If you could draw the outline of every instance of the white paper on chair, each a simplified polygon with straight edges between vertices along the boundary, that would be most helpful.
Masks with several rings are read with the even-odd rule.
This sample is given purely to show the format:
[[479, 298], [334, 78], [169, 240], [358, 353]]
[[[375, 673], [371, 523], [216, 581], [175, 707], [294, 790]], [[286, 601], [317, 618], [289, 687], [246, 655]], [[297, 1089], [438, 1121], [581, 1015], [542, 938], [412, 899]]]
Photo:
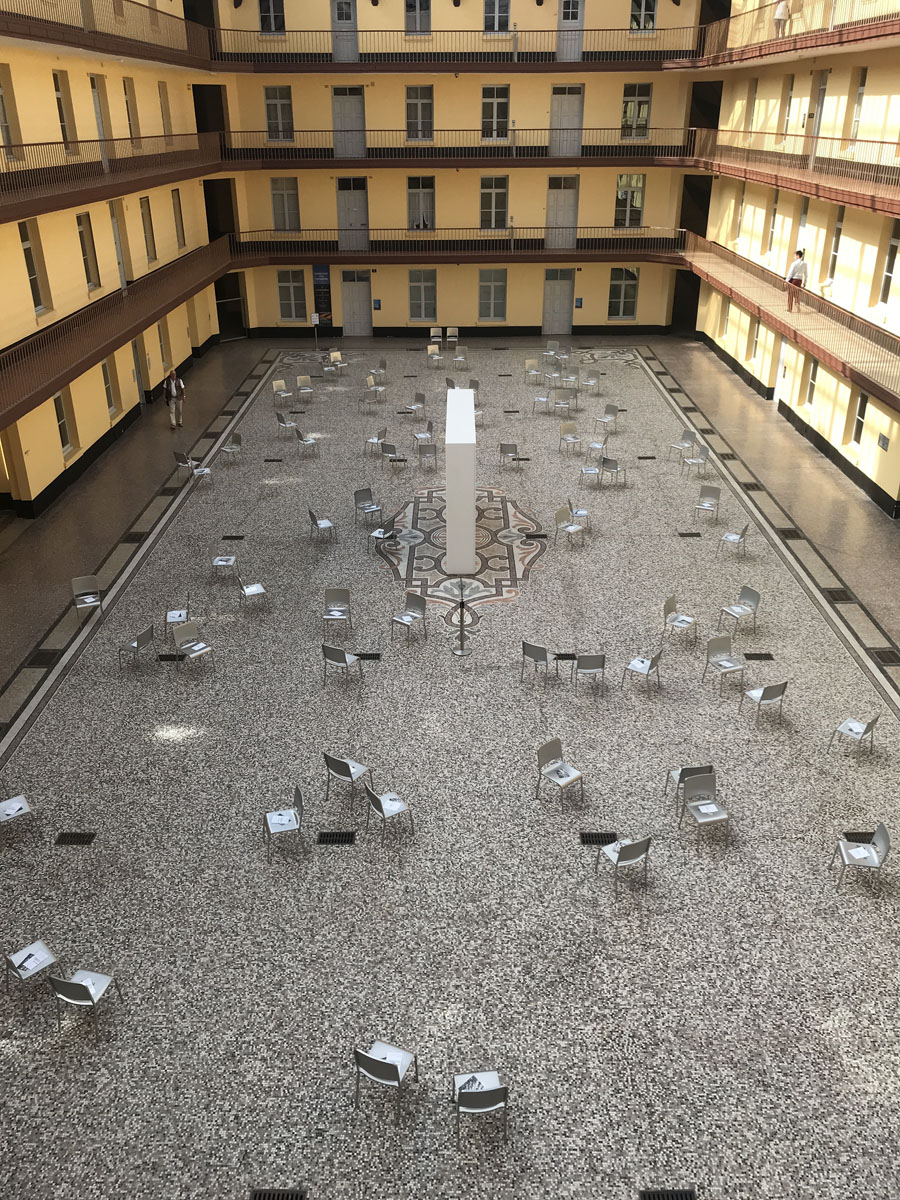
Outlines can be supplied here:
[[858, 846], [851, 849], [849, 852], [852, 857], [859, 859], [863, 859], [869, 856], [869, 847]]
[[724, 669], [730, 669], [734, 668], [737, 664], [730, 660], [726, 659], [720, 659], [719, 662], [719, 666]]
[[473, 1075], [459, 1086], [458, 1091], [469, 1090], [484, 1090], [484, 1086], [480, 1080], [474, 1075]]
[[699, 807], [699, 811], [704, 814], [711, 814], [717, 812], [717, 806], [714, 804], [700, 804]]

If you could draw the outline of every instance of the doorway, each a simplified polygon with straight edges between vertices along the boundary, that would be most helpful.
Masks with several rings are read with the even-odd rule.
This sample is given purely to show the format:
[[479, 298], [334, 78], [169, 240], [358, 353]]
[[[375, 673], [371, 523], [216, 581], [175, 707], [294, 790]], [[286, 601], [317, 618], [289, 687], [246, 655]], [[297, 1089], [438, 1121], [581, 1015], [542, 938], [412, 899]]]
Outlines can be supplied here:
[[367, 184], [366, 177], [339, 177], [337, 181], [338, 247], [340, 251], [363, 251], [369, 249], [369, 234]]
[[197, 132], [223, 132], [228, 128], [227, 113], [227, 97], [225, 87], [220, 85], [193, 84], [192, 92]]
[[342, 292], [343, 336], [371, 337], [373, 330], [370, 272], [366, 270], [345, 270], [341, 272]]
[[332, 42], [333, 60], [337, 62], [353, 62], [359, 60], [356, 0], [331, 0]]
[[337, 86], [332, 88], [332, 103], [334, 138], [334, 155], [336, 159], [365, 157], [366, 149], [365, 115], [364, 94], [362, 86]]
[[121, 289], [125, 289], [129, 281], [130, 265], [125, 256], [122, 234], [125, 223], [119, 219], [119, 211], [122, 201], [108, 201], [108, 208]]
[[570, 335], [572, 331], [572, 316], [574, 304], [574, 269], [564, 269], [554, 268], [545, 270], [542, 333], [546, 335]]
[[244, 281], [243, 272], [230, 272], [215, 281], [215, 295], [220, 341], [230, 341], [247, 337], [244, 297]]
[[579, 61], [582, 56], [585, 0], [560, 0], [556, 59], [560, 61]]
[[817, 71], [814, 77], [811, 95], [811, 101], [813, 108], [809, 115], [812, 121], [812, 126], [809, 132], [809, 155], [808, 166], [812, 170], [817, 153], [818, 139], [822, 124], [828, 81], [829, 69]]
[[231, 177], [224, 179], [208, 179], [203, 181], [203, 188], [209, 241], [213, 240], [224, 235], [234, 233], [237, 229], [234, 190], [234, 181]]
[[115, 157], [114, 149], [115, 143], [109, 140], [110, 120], [107, 97], [105, 77], [91, 74], [89, 77], [97, 135], [100, 143], [99, 147], [102, 169], [105, 173], [109, 171], [109, 156]]
[[549, 143], [549, 157], [577, 157], [581, 155], [582, 144], [584, 85], [556, 85], [552, 87], [551, 100]]
[[545, 245], [547, 249], [576, 249], [578, 214], [578, 176], [570, 176], [549, 177], [546, 210]]

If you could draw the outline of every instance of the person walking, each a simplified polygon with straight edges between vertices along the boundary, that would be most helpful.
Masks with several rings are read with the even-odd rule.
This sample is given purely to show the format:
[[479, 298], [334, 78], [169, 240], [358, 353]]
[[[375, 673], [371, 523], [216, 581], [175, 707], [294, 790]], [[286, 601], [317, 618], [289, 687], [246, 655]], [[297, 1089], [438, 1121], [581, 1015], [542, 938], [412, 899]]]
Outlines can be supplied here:
[[183, 403], [185, 388], [182, 380], [172, 368], [164, 381], [164, 391], [170, 414], [170, 427], [174, 430], [176, 426], [181, 427], [183, 423]]
[[784, 36], [788, 22], [790, 18], [790, 8], [787, 0], [780, 0], [775, 9], [774, 14], [774, 20], [775, 34], [776, 38], [780, 38]]
[[787, 308], [790, 313], [796, 307], [796, 312], [800, 313], [800, 305], [799, 298], [800, 290], [806, 286], [808, 278], [808, 265], [805, 260], [803, 250], [797, 250], [786, 276], [787, 286]]

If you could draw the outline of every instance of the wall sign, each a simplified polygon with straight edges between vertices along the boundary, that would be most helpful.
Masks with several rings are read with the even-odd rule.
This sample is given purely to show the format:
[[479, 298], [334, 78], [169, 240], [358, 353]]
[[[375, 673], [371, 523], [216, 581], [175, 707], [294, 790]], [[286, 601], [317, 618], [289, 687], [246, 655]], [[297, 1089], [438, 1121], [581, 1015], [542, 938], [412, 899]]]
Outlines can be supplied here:
[[314, 306], [319, 318], [319, 324], [329, 326], [333, 324], [332, 315], [332, 305], [330, 275], [330, 267], [326, 264], [312, 264], [313, 282], [313, 294]]

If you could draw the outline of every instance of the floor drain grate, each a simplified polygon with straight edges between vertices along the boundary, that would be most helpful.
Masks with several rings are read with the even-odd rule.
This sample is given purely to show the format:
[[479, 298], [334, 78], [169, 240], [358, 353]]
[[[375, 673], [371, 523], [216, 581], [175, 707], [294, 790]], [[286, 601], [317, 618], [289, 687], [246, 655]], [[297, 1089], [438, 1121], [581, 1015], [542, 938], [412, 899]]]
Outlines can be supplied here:
[[356, 652], [356, 657], [362, 661], [380, 661], [382, 657], [381, 652]]
[[762, 492], [764, 489], [762, 484], [755, 481], [745, 482], [742, 485], [745, 491], [755, 493]]
[[250, 1190], [250, 1200], [307, 1200], [308, 1194], [306, 1188], [255, 1188]]
[[715, 430], [711, 427], [698, 427], [698, 432], [703, 435], [710, 436], [715, 434]]
[[177, 653], [158, 653], [157, 657], [157, 661], [166, 662], [177, 662], [183, 660], [184, 656]]
[[640, 1189], [638, 1195], [640, 1200], [696, 1200], [696, 1190], [692, 1188], [662, 1188], [660, 1189]]
[[699, 411], [698, 407], [691, 405], [685, 405], [681, 407], [683, 412], [690, 413], [695, 413]]
[[57, 834], [56, 845], [73, 845], [86, 846], [91, 844], [94, 840], [96, 836], [96, 831], [68, 831]]
[[549, 536], [547, 532], [532, 532], [521, 535], [532, 540], [537, 539], [545, 539]]
[[405, 379], [416, 379], [418, 375], [414, 374], [407, 374], [402, 377]]
[[264, 458], [264, 463], [279, 463], [283, 462], [283, 458]]
[[498, 378], [512, 378], [512, 374], [498, 374]]
[[718, 457], [723, 461], [736, 461], [738, 457], [736, 453], [728, 451], [719, 453]]
[[62, 655], [63, 651], [54, 649], [38, 649], [33, 652], [24, 665], [30, 668], [40, 668], [45, 669], [56, 665]]
[[578, 656], [574, 653], [568, 652], [557, 652], [553, 654], [554, 661], [558, 662], [567, 661], [575, 662]]
[[245, 540], [245, 535], [223, 535], [221, 540], [230, 541], [240, 541]]
[[855, 597], [845, 588], [823, 588], [823, 594], [832, 604], [841, 603], [851, 603], [855, 602]]
[[520, 414], [520, 410], [503, 410], [505, 415], [516, 415]]
[[617, 839], [617, 835], [615, 831], [607, 831], [591, 832], [581, 831], [580, 836], [581, 844], [587, 846], [603, 846], [613, 844]]
[[900, 666], [900, 651], [892, 648], [885, 648], [871, 649], [870, 647], [869, 652], [876, 661], [884, 666]]
[[355, 829], [350, 831], [320, 831], [318, 835], [318, 844], [325, 845], [354, 845], [356, 834]]
[[289, 410], [289, 415], [305, 415], [307, 410]]
[[677, 535], [681, 538], [700, 538], [702, 533], [695, 531], [687, 531], [683, 532], [679, 531]]
[[795, 527], [784, 527], [782, 528], [777, 528], [776, 531], [783, 540], [803, 540], [804, 535]]
[[743, 656], [747, 661], [774, 661], [774, 655], [769, 652], [745, 652]]
[[159, 494], [163, 496], [173, 496], [178, 494], [181, 490], [180, 486], [166, 486], [168, 487], [161, 488]]
[[136, 545], [141, 543], [146, 538], [147, 534], [146, 532], [127, 532], [120, 540], [120, 544], [131, 544]]
[[637, 458], [638, 461], [647, 461], [656, 460], [657, 456], [653, 455], [638, 455]]

